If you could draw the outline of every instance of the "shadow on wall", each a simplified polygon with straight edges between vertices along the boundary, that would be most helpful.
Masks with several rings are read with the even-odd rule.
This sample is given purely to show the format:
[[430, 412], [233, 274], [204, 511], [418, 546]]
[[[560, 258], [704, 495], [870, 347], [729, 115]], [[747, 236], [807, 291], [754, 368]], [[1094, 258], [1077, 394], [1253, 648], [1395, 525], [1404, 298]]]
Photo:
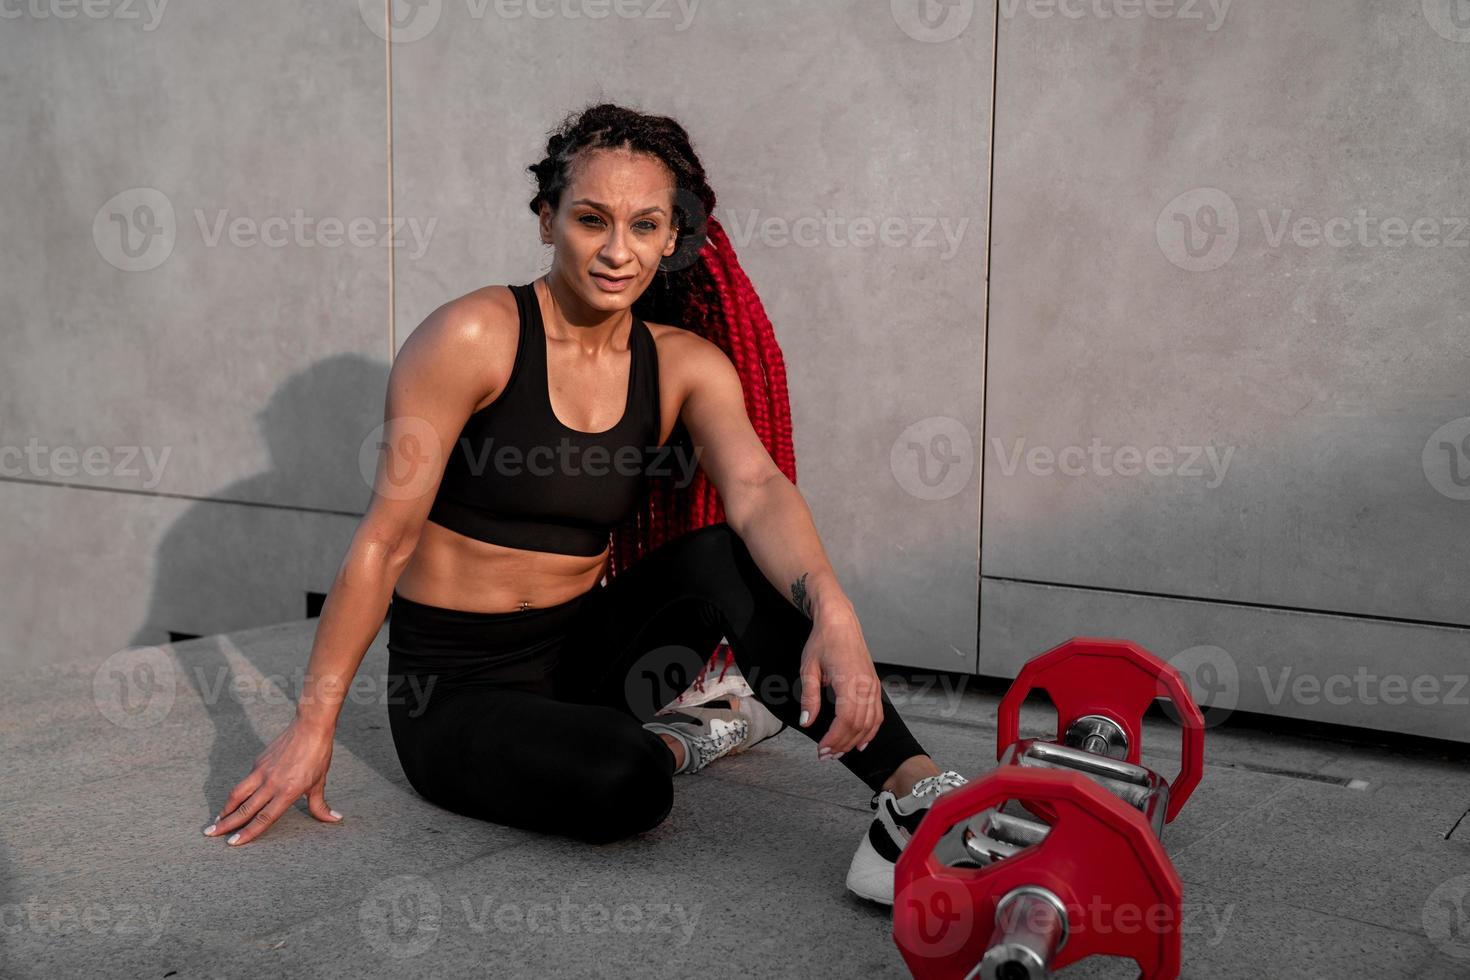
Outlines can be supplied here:
[[215, 490], [207, 501], [195, 502], [164, 534], [154, 562], [155, 576], [148, 613], [133, 635], [132, 645], [163, 644], [172, 632], [204, 636], [306, 618], [306, 591], [327, 591], [371, 495], [370, 476], [361, 474], [359, 452], [381, 423], [389, 366], [360, 355], [339, 355], [321, 361], [289, 378], [255, 416], [270, 456], [270, 468]]
[[[292, 376], [255, 416], [270, 454], [270, 468], [224, 487], [192, 506], [164, 535], [154, 565], [156, 572], [148, 615], [133, 637], [132, 646], [165, 645], [170, 631], [198, 634], [202, 638], [178, 648], [171, 659], [206, 708], [212, 729], [208, 770], [202, 790], [206, 806], [219, 806], [277, 731], [258, 732], [234, 688], [258, 691], [260, 676], [285, 683], [285, 695], [295, 702], [315, 631], [293, 634], [289, 650], [269, 640], [241, 647], [215, 635], [306, 618], [306, 591], [328, 591], [371, 495], [371, 469], [365, 478], [358, 462], [364, 443], [380, 434], [388, 366], [355, 354], [327, 358]], [[364, 761], [392, 784], [403, 778], [390, 741], [373, 730], [387, 727], [386, 714], [380, 705], [347, 704], [336, 732], [339, 746]], [[387, 666], [367, 658], [359, 674], [380, 674]], [[258, 675], [244, 678], [242, 667]]]

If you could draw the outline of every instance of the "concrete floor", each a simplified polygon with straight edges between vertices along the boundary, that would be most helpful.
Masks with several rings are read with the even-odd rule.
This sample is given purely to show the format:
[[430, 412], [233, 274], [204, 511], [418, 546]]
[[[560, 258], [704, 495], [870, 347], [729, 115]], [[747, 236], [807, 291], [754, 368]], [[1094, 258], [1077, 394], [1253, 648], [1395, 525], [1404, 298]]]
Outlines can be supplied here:
[[[458, 976], [907, 976], [885, 910], [848, 896], [842, 883], [849, 858], [870, 817], [865, 788], [838, 764], [816, 762], [812, 742], [793, 731], [678, 782], [674, 811], [663, 825], [637, 839], [594, 848], [455, 816], [416, 798], [397, 768], [381, 700], [385, 631], [367, 655], [357, 696], [343, 711], [327, 798], [346, 818], [339, 826], [317, 824], [300, 803], [258, 842], [236, 849], [199, 832], [269, 738], [288, 722], [314, 628], [308, 620], [11, 676], [0, 693], [0, 974], [6, 977]], [[1185, 887], [1184, 977], [1470, 977], [1470, 819], [1451, 832], [1470, 804], [1470, 772], [1460, 763], [1326, 742], [1223, 730], [1209, 732], [1205, 780], [1164, 838]], [[889, 688], [900, 711], [941, 764], [975, 775], [993, 766], [995, 698], [951, 682], [928, 690]], [[1130, 963], [1091, 960], [1061, 972], [1063, 978], [1134, 976]], [[1039, 708], [1023, 717], [1023, 732], [1041, 734], [1046, 715]], [[1172, 733], [1161, 723], [1147, 732], [1153, 746], [1173, 746]]]

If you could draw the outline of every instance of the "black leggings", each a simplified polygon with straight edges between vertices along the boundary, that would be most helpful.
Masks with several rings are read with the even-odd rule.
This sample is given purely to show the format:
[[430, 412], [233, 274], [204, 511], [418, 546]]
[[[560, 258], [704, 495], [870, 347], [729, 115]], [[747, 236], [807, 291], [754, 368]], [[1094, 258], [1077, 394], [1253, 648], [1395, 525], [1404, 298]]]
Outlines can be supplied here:
[[[452, 811], [505, 825], [560, 834], [595, 843], [613, 841], [655, 827], [672, 809], [674, 755], [662, 740], [641, 725], [684, 690], [723, 637], [728, 638], [736, 664], [756, 695], [779, 719], [818, 742], [835, 718], [832, 690], [823, 687], [820, 713], [808, 728], [799, 728], [799, 661], [813, 624], [767, 580], [738, 536], [723, 521], [667, 541], [608, 582], [557, 606], [501, 613], [450, 610], [393, 596], [389, 624], [389, 719], [395, 747], [408, 781], [421, 796]], [[876, 792], [904, 760], [924, 752], [884, 693], [884, 722], [865, 750], [851, 749], [838, 761]]]

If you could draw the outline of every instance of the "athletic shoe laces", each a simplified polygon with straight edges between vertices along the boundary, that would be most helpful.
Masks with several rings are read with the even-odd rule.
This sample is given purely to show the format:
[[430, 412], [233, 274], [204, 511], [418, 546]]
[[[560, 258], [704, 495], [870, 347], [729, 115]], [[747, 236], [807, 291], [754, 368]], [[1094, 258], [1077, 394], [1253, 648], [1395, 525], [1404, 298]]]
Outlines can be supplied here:
[[[969, 781], [957, 772], [950, 770], [946, 770], [937, 775], [924, 777], [916, 781], [909, 795], [917, 800], [936, 797], [942, 792], [965, 785]], [[881, 792], [873, 795], [870, 801], [870, 809], [878, 810]]]
[[955, 771], [945, 771], [937, 775], [922, 778], [915, 783], [910, 795], [919, 798], [933, 796], [952, 788], [957, 788], [966, 784], [968, 780]]
[[744, 719], [729, 721], [716, 718], [708, 722], [709, 733], [686, 735], [690, 742], [697, 750], [699, 760], [697, 765], [690, 767], [689, 772], [697, 771], [721, 756], [740, 743], [746, 736], [749, 730], [749, 723]]

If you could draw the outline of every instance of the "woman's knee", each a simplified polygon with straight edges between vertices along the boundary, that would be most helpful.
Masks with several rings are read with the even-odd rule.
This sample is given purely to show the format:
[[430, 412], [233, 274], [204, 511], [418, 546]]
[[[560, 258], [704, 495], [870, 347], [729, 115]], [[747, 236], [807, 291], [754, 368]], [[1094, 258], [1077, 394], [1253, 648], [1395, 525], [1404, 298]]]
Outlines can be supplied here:
[[726, 521], [700, 527], [676, 539], [679, 570], [676, 577], [685, 588], [712, 599], [746, 592], [753, 581], [764, 581], [764, 577], [756, 565], [745, 543]]
[[675, 538], [682, 556], [697, 566], [707, 565], [722, 559], [727, 559], [743, 546], [743, 542], [726, 521], [706, 525]]
[[[577, 816], [578, 836], [591, 843], [610, 843], [651, 829], [661, 823], [671, 811], [673, 800], [672, 758], [668, 749], [657, 736], [635, 724], [632, 728], [621, 725], [617, 736], [609, 736], [606, 753], [599, 753], [597, 764], [586, 777], [582, 805], [585, 811]], [[624, 723], [632, 720], [619, 716]]]

